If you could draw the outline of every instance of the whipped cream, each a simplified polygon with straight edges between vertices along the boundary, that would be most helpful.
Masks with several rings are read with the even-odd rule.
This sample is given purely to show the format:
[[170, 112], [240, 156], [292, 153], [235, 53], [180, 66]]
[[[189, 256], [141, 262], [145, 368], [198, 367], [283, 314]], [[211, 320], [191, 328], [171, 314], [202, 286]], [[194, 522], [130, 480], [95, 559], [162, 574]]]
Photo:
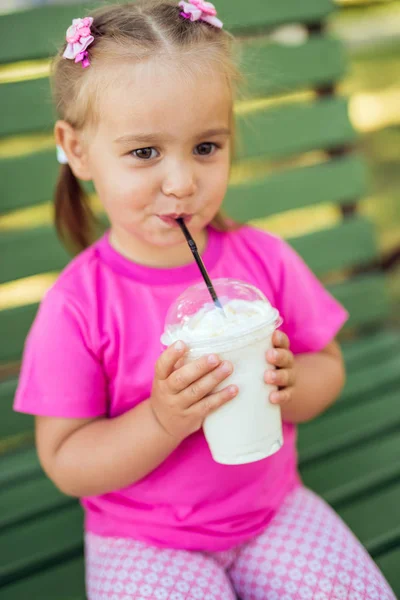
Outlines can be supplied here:
[[185, 317], [182, 323], [168, 326], [161, 338], [162, 343], [167, 346], [178, 340], [182, 340], [189, 345], [206, 340], [219, 339], [248, 332], [256, 329], [263, 325], [274, 324], [279, 316], [278, 311], [272, 307], [269, 302], [260, 300], [252, 301], [237, 299], [225, 301], [222, 297], [223, 311], [210, 302], [205, 305], [194, 315]]

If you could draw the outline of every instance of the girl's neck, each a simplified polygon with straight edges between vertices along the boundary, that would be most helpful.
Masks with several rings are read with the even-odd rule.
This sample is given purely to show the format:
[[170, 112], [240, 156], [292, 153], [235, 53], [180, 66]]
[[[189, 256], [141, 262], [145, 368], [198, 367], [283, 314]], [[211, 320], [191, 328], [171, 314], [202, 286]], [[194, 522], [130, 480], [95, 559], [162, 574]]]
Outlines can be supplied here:
[[[109, 238], [110, 245], [119, 253], [126, 258], [138, 264], [154, 268], [170, 268], [182, 266], [193, 261], [193, 255], [185, 240], [182, 235], [182, 243], [167, 247], [160, 247], [149, 244], [123, 231], [111, 228]], [[203, 253], [207, 245], [208, 235], [206, 228], [194, 235], [193, 236], [200, 254]]]

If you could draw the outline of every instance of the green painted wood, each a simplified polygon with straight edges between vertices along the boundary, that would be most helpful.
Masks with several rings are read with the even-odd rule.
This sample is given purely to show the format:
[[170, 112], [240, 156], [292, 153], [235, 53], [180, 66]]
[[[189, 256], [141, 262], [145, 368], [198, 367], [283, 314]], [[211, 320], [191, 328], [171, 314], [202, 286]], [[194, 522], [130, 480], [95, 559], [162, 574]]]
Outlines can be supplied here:
[[59, 165], [56, 159], [56, 153], [55, 148], [52, 150], [39, 152], [16, 158], [8, 158], [0, 160], [0, 214], [43, 203], [52, 199], [59, 170]]
[[300, 470], [304, 483], [321, 495], [332, 505], [342, 503], [352, 497], [361, 495], [372, 489], [380, 488], [385, 482], [400, 476], [400, 462], [398, 458], [400, 451], [400, 429], [384, 435], [378, 439], [367, 442], [359, 446], [348, 448], [324, 459], [307, 464]]
[[1, 270], [0, 283], [32, 275], [61, 269], [68, 263], [71, 258], [58, 239], [54, 227], [39, 227], [20, 231], [4, 232], [0, 239], [0, 254], [4, 263]]
[[[336, 270], [367, 262], [375, 257], [377, 252], [374, 237], [372, 224], [364, 218], [359, 217], [345, 221], [337, 227], [319, 231], [289, 240], [297, 251], [301, 254], [312, 269], [319, 275], [331, 270]], [[71, 258], [58, 239], [55, 230], [51, 227], [46, 226], [26, 230], [5, 232], [0, 239], [0, 254], [4, 262], [0, 275], [0, 283], [6, 282], [36, 274], [59, 270], [66, 266]]]
[[399, 395], [397, 389], [382, 394], [373, 389], [363, 400], [361, 411], [359, 404], [349, 406], [346, 410], [338, 411], [330, 410], [311, 422], [303, 424], [299, 427], [299, 439], [298, 446], [300, 454], [300, 462], [304, 465], [316, 460], [320, 460], [330, 454], [353, 447], [367, 439], [382, 437], [389, 431], [400, 426]]
[[251, 10], [243, 10], [243, 6], [239, 3], [234, 3], [230, 0], [218, 0], [218, 13], [224, 22], [224, 26], [229, 30], [240, 32], [248, 28], [261, 29], [259, 28], [270, 27], [284, 23], [303, 22], [317, 22], [323, 19], [327, 16], [335, 9], [332, 0], [306, 0], [300, 3], [295, 0], [283, 0], [278, 3], [269, 2], [267, 3], [262, 0], [254, 0], [251, 6]]
[[0, 458], [0, 489], [4, 489], [6, 485], [15, 485], [18, 481], [39, 476], [41, 472], [41, 469], [35, 448], [31, 447], [21, 451], [6, 454]]
[[29, 599], [52, 600], [86, 600], [84, 588], [84, 564], [83, 557], [81, 557], [39, 572], [18, 582], [10, 584], [5, 588], [3, 588], [4, 600], [25, 600]]
[[331, 160], [311, 166], [273, 171], [263, 178], [252, 179], [241, 184], [230, 186], [224, 203], [224, 207], [229, 215], [234, 219], [240, 222], [262, 218], [286, 211], [324, 203], [330, 203], [341, 204], [352, 201], [363, 195], [366, 190], [366, 166], [363, 160], [358, 155], [350, 155]]
[[38, 304], [31, 304], [24, 306], [0, 311], [0, 340], [7, 340], [7, 343], [0, 343], [0, 362], [6, 362], [20, 359], [26, 335], [32, 323], [37, 310]]
[[33, 417], [29, 415], [17, 413], [12, 410], [12, 406], [17, 384], [17, 380], [16, 378], [0, 383], [0, 440], [4, 438], [33, 429]]
[[40, 569], [44, 566], [55, 564], [66, 558], [72, 558], [81, 554], [83, 539], [83, 531], [82, 510], [76, 502], [72, 505], [45, 516], [36, 521], [25, 522], [15, 527], [5, 530], [0, 537], [0, 586]]
[[0, 109], [2, 117], [0, 124], [0, 136], [7, 136], [33, 132], [45, 132], [51, 130], [55, 119], [54, 118], [52, 105], [50, 101], [49, 80], [46, 78], [5, 84], [0, 85]]
[[349, 505], [339, 508], [338, 512], [344, 520], [355, 533], [373, 556], [381, 552], [384, 547], [392, 543], [400, 544], [400, 517], [399, 513], [400, 499], [400, 482], [398, 479], [395, 483], [378, 489], [373, 492], [369, 492], [366, 496], [356, 500]]
[[387, 292], [385, 276], [381, 273], [377, 274], [370, 274], [356, 277], [340, 284], [326, 286], [336, 298], [343, 304], [350, 314], [346, 327], [359, 327], [381, 323], [388, 319], [390, 315], [390, 303]]
[[[0, 26], [3, 36], [0, 51], [0, 62], [8, 62], [45, 57], [54, 54], [59, 44], [64, 40], [65, 32], [72, 19], [78, 15], [83, 16], [90, 13], [91, 8], [101, 3], [88, 2], [67, 6], [48, 6], [4, 15], [0, 17]], [[329, 0], [304, 0], [300, 3], [296, 0], [282, 0], [278, 3], [268, 3], [263, 0], [253, 0], [251, 10], [244, 10], [243, 4], [233, 3], [229, 0], [219, 0], [218, 11], [227, 29], [238, 32], [250, 29], [261, 29], [289, 22], [316, 22], [327, 16], [333, 9], [333, 3]], [[47, 35], [42, 35], [43, 31], [47, 31]], [[15, 44], [16, 37], [20, 43]]]
[[243, 44], [241, 63], [241, 70], [246, 76], [246, 92], [252, 96], [261, 96], [275, 94], [285, 94], [295, 89], [322, 86], [338, 80], [345, 73], [345, 56], [342, 44], [337, 40], [312, 35], [306, 43], [293, 45], [273, 44], [266, 38], [257, 38]]
[[385, 328], [383, 328], [371, 334], [362, 336], [358, 339], [345, 341], [342, 344], [342, 349], [345, 360], [347, 366], [353, 369], [357, 368], [376, 360], [376, 356], [380, 356], [380, 360], [384, 360], [396, 354], [400, 353], [400, 337], [398, 331]]
[[375, 353], [374, 357], [365, 362], [362, 368], [355, 371], [351, 371], [342, 394], [335, 405], [340, 407], [345, 403], [357, 400], [362, 400], [364, 394], [368, 393], [369, 390], [375, 389], [378, 394], [384, 390], [397, 385], [400, 391], [400, 352], [383, 360], [381, 355]]
[[75, 501], [61, 493], [48, 478], [41, 474], [38, 477], [24, 481], [20, 481], [17, 485], [9, 486], [5, 489], [0, 491], [0, 530], [11, 527], [28, 520], [35, 518], [39, 521], [42, 517], [41, 513], [52, 512], [63, 506], [70, 504]]
[[357, 217], [351, 219], [347, 219], [337, 226], [327, 229], [320, 230], [309, 234], [289, 239], [290, 243], [315, 273], [320, 276], [330, 271], [348, 268], [360, 264], [366, 264], [376, 256], [378, 251], [375, 240], [374, 227], [372, 223], [364, 218]]
[[303, 152], [319, 149], [327, 149], [349, 144], [355, 140], [356, 135], [350, 123], [347, 112], [347, 102], [344, 98], [326, 97], [312, 102], [294, 103], [240, 116], [237, 121], [237, 158], [253, 158], [262, 156], [269, 159], [281, 158]]
[[395, 594], [396, 598], [400, 598], [400, 571], [399, 567], [400, 563], [400, 544], [398, 547], [391, 550], [383, 555], [376, 558], [376, 562], [390, 584]]

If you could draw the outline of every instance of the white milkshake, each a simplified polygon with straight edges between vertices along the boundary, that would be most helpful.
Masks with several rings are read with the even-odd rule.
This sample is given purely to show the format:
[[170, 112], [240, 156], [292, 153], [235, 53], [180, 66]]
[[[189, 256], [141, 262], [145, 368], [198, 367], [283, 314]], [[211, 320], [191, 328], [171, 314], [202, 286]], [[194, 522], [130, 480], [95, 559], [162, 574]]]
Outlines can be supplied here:
[[228, 279], [221, 279], [213, 282], [219, 298], [223, 306], [223, 312], [210, 301], [203, 283], [190, 288], [180, 296], [168, 313], [165, 332], [162, 337], [163, 344], [168, 345], [179, 339], [185, 342], [189, 349], [187, 361], [194, 360], [206, 354], [215, 353], [223, 360], [229, 360], [234, 366], [233, 373], [216, 390], [231, 384], [236, 384], [240, 391], [235, 398], [216, 410], [205, 419], [203, 429], [214, 460], [224, 464], [242, 464], [263, 459], [278, 451], [283, 444], [282, 425], [280, 407], [269, 402], [269, 394], [277, 388], [264, 382], [265, 369], [274, 367], [267, 363], [265, 353], [272, 345], [272, 334], [281, 323], [278, 311], [272, 307], [260, 291], [252, 285]]

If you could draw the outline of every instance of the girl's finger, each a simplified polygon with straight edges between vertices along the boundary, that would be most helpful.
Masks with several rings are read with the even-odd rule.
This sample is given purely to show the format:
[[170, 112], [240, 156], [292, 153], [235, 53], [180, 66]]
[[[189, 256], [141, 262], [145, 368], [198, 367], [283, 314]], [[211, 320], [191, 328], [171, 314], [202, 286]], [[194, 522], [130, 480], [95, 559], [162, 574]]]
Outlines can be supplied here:
[[184, 408], [188, 408], [195, 404], [207, 396], [211, 395], [214, 392], [215, 388], [231, 375], [233, 371], [233, 367], [231, 363], [227, 361], [223, 361], [216, 369], [197, 380], [186, 388], [179, 396], [183, 401], [181, 404]]
[[166, 349], [161, 355], [157, 361], [155, 369], [155, 374], [157, 379], [164, 380], [168, 378], [173, 371], [175, 365], [178, 361], [184, 354], [186, 350], [185, 344], [181, 341], [177, 341]]
[[280, 331], [275, 331], [272, 338], [272, 342], [274, 346], [274, 347], [288, 349], [290, 348], [290, 341], [288, 337], [284, 332]]
[[293, 369], [279, 369], [277, 370], [268, 370], [265, 372], [264, 379], [267, 384], [271, 384], [280, 387], [288, 387], [294, 385], [294, 374]]
[[203, 419], [209, 414], [222, 405], [231, 400], [236, 396], [238, 392], [238, 388], [234, 385], [230, 385], [223, 389], [207, 396], [200, 401], [196, 403], [190, 407], [190, 414], [197, 414], [199, 418]]
[[281, 406], [287, 403], [291, 400], [292, 396], [292, 392], [293, 388], [292, 387], [288, 387], [283, 390], [271, 392], [269, 399], [272, 404], [277, 404]]
[[268, 362], [273, 365], [279, 368], [289, 368], [293, 367], [294, 361], [294, 357], [291, 351], [284, 349], [272, 349], [267, 351], [266, 357]]
[[175, 394], [179, 393], [191, 386], [205, 375], [216, 369], [221, 362], [218, 356], [214, 354], [210, 354], [188, 363], [175, 370], [168, 379], [168, 385], [171, 392]]

